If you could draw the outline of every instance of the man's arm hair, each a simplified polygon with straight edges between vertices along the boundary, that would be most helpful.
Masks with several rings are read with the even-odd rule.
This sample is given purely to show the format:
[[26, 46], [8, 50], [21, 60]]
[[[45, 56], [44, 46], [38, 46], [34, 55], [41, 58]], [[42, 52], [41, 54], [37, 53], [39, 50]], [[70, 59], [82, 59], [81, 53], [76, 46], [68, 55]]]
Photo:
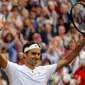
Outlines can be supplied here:
[[0, 65], [2, 68], [6, 68], [8, 61], [5, 56], [3, 56], [0, 52]]
[[81, 50], [85, 44], [85, 40], [84, 40], [78, 44], [75, 49], [66, 56], [65, 57], [67, 58], [64, 58], [60, 59], [57, 63], [57, 67], [56, 71], [57, 71], [63, 67], [69, 64], [70, 62], [71, 64], [71, 62], [78, 54]]

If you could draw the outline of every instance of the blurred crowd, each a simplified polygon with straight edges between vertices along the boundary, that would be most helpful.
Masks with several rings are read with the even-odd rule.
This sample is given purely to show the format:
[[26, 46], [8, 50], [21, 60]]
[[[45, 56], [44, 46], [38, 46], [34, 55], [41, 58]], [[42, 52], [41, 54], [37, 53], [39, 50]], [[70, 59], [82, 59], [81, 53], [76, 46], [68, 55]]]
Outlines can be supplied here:
[[[66, 58], [67, 58], [66, 55], [75, 49], [76, 45], [82, 40], [82, 35], [76, 30], [71, 21], [70, 14], [71, 6], [78, 2], [79, 0], [0, 0], [0, 14], [4, 15], [6, 21], [4, 25], [4, 28], [0, 37], [0, 52], [2, 52], [6, 57], [6, 58], [15, 63], [17, 63], [21, 65], [25, 63], [24, 61], [24, 57], [22, 55], [22, 48], [25, 43], [34, 41], [40, 44], [42, 54], [41, 59], [37, 65], [47, 65], [56, 63], [59, 59]], [[82, 49], [82, 50], [74, 60], [68, 65], [61, 69], [49, 79], [47, 85], [85, 85], [85, 84], [80, 84], [81, 82], [81, 78], [78, 74], [77, 76], [77, 69], [79, 70], [83, 70], [79, 68], [85, 68], [83, 60], [85, 56], [85, 49]], [[9, 82], [7, 77], [5, 73], [1, 70], [0, 73], [0, 85], [8, 85]], [[85, 0], [80, 0], [81, 1], [85, 4]], [[85, 78], [83, 79], [84, 81], [85, 79]]]

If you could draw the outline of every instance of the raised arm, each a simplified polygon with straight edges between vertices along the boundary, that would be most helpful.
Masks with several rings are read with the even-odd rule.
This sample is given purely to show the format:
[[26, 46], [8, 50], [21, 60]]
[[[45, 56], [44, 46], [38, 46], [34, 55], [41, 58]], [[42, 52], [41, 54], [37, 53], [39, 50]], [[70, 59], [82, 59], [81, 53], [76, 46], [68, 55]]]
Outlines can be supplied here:
[[7, 58], [0, 53], [0, 65], [2, 68], [6, 68], [8, 62]]
[[[0, 65], [2, 68], [6, 68], [7, 64], [8, 61], [6, 57], [2, 55], [1, 51], [0, 53]], [[4, 26], [5, 20], [4, 15], [1, 15], [0, 13], [0, 35], [1, 37], [3, 26]], [[2, 18], [1, 19], [1, 17], [2, 17]], [[1, 47], [0, 49], [1, 50]]]
[[74, 50], [66, 56], [66, 59], [60, 59], [57, 63], [57, 67], [56, 71], [57, 71], [63, 67], [69, 64], [78, 54], [84, 46], [85, 44], [85, 36], [82, 41], [78, 44]]

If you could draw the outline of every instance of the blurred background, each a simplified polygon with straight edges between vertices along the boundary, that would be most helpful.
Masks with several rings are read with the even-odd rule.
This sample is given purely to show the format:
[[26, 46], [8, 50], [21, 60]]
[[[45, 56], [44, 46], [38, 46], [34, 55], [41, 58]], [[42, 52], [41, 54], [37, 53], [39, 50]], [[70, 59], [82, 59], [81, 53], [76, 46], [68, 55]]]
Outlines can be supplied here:
[[[0, 52], [2, 52], [6, 57], [8, 59], [12, 62], [22, 65], [25, 63], [25, 62], [22, 55], [22, 48], [25, 43], [34, 41], [40, 44], [42, 54], [41, 59], [37, 65], [37, 66], [42, 65], [47, 65], [56, 63], [59, 59], [63, 58], [67, 58], [65, 56], [73, 50], [74, 50], [76, 46], [82, 39], [82, 35], [76, 30], [71, 21], [70, 16], [70, 11], [72, 6], [79, 1], [80, 1], [85, 4], [85, 0], [0, 0], [0, 14], [4, 15], [6, 20], [6, 22], [4, 26], [4, 31], [3, 29], [2, 34], [0, 37]], [[83, 76], [83, 80], [84, 82], [82, 84], [82, 78], [80, 74], [77, 74], [83, 70], [81, 69], [85, 69], [85, 64], [83, 61], [85, 56], [85, 49], [82, 49], [81, 51], [75, 59], [68, 65], [61, 69], [52, 76], [49, 80], [47, 84], [48, 85], [85, 85], [85, 70], [81, 73]], [[1, 70], [0, 71], [0, 85], [9, 85], [10, 82], [9, 81], [5, 73]]]

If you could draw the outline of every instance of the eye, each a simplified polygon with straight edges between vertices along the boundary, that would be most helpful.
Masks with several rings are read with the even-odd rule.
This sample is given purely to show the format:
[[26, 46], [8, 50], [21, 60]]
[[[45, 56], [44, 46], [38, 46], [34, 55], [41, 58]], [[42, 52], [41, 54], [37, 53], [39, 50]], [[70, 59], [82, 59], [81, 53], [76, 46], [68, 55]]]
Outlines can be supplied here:
[[36, 52], [32, 52], [32, 55], [36, 55], [37, 53]]
[[41, 53], [38, 53], [38, 55], [39, 57]]
[[39, 57], [41, 53], [34, 52], [30, 53], [33, 55], [38, 55]]

